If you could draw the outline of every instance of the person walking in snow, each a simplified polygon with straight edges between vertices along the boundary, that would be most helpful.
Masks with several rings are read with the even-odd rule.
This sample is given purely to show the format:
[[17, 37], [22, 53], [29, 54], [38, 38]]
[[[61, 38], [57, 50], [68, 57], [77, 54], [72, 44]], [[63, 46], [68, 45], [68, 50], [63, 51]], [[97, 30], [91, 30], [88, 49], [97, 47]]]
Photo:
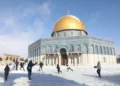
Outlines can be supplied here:
[[41, 71], [43, 66], [42, 60], [39, 64], [40, 68], [39, 66], [39, 72], [41, 68]]
[[69, 67], [71, 66], [67, 65], [67, 73], [69, 70], [73, 71], [73, 69]]
[[57, 64], [57, 68], [56, 66], [58, 73], [62, 73], [62, 70], [61, 72], [59, 64]]
[[33, 66], [37, 64], [37, 61], [34, 65], [32, 62], [32, 60], [30, 60], [27, 67], [28, 75], [28, 79], [31, 80], [32, 68]]
[[9, 64], [7, 64], [4, 70], [5, 71], [4, 74], [4, 80], [6, 81], [8, 77], [10, 69], [8, 65]]
[[101, 65], [100, 61], [98, 61], [97, 66], [96, 66], [93, 68], [97, 68], [97, 73], [100, 79], [101, 77]]
[[15, 63], [16, 65], [16, 70], [18, 70], [18, 65], [19, 63], [17, 59]]
[[24, 66], [24, 63], [21, 62], [20, 65], [20, 71], [22, 67], [25, 72]]

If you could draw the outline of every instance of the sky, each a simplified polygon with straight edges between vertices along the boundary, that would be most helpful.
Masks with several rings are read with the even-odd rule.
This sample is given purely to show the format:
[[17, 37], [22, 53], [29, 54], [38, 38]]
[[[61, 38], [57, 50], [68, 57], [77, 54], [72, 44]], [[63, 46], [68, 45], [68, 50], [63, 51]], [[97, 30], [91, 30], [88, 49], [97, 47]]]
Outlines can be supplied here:
[[108, 39], [114, 41], [116, 52], [116, 54], [120, 54], [120, 0], [0, 0], [0, 54], [6, 53], [19, 55], [22, 57], [27, 58], [28, 56], [28, 45], [29, 45], [37, 40], [41, 38], [46, 38], [51, 37], [51, 34], [54, 27], [54, 25], [58, 19], [68, 14], [68, 9], [71, 16], [72, 15], [73, 15], [77, 17], [81, 20], [82, 20], [84, 24], [89, 35]]

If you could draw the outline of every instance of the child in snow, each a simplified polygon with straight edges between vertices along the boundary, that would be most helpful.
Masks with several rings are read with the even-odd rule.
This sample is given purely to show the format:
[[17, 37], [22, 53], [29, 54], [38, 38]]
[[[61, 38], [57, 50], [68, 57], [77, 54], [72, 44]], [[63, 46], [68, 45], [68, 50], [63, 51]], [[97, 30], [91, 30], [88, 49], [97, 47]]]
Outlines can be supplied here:
[[60, 71], [60, 67], [58, 63], [57, 66], [57, 68], [56, 66], [58, 73], [62, 73], [62, 71]]
[[67, 73], [69, 70], [73, 71], [73, 69], [71, 69], [67, 64]]
[[4, 70], [5, 71], [4, 76], [4, 80], [6, 81], [8, 77], [10, 69], [8, 65], [9, 64], [7, 64]]
[[101, 65], [99, 60], [96, 67], [95, 65], [94, 68], [97, 68], [97, 73], [100, 79], [101, 77]]
[[24, 66], [24, 63], [21, 62], [20, 65], [20, 71], [22, 67], [25, 72]]
[[42, 71], [43, 63], [41, 61], [39, 65], [40, 66], [39, 70], [40, 72], [40, 68]]

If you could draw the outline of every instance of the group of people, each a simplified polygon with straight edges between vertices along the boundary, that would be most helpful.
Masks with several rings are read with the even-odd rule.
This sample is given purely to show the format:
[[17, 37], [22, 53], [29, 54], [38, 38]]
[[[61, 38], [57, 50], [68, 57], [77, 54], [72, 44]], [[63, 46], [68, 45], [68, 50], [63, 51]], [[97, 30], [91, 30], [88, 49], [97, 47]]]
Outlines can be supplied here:
[[[28, 79], [31, 80], [32, 71], [32, 67], [38, 63], [36, 62], [37, 63], [32, 63], [32, 60], [30, 60], [27, 67], [28, 75]], [[7, 80], [9, 73], [10, 69], [8, 64], [7, 64], [4, 70], [5, 71], [4, 76], [5, 82]], [[100, 79], [101, 77], [101, 65], [99, 60], [96, 67], [95, 65], [94, 68], [97, 68], [97, 73]], [[60, 67], [58, 63], [56, 69], [57, 67], [57, 71], [58, 73], [62, 73], [62, 70], [61, 72]], [[39, 66], [39, 71], [42, 70], [43, 66], [43, 64], [41, 61], [39, 64], [40, 68]], [[25, 72], [24, 66], [24, 63], [20, 63], [20, 71], [22, 67]], [[71, 69], [69, 65], [65, 65], [67, 66], [67, 71], [71, 70], [72, 71], [73, 71], [72, 67]], [[18, 66], [19, 62], [17, 60], [16, 62], [16, 70], [18, 70]]]
[[[31, 80], [32, 68], [33, 66], [37, 64], [37, 61], [34, 65], [34, 63], [32, 63], [32, 59], [31, 62], [30, 60], [27, 67], [28, 75], [28, 79]], [[8, 77], [10, 69], [9, 64], [7, 64], [4, 70], [5, 71], [4, 74], [4, 80], [6, 81]], [[15, 67], [17, 72], [18, 69], [18, 65], [20, 64], [20, 71], [22, 67], [25, 72], [24, 65], [24, 63], [22, 62], [19, 63], [16, 59], [16, 61], [14, 67], [14, 69]], [[43, 63], [41, 62], [40, 61], [39, 66], [40, 66], [39, 71], [42, 70], [43, 66]]]

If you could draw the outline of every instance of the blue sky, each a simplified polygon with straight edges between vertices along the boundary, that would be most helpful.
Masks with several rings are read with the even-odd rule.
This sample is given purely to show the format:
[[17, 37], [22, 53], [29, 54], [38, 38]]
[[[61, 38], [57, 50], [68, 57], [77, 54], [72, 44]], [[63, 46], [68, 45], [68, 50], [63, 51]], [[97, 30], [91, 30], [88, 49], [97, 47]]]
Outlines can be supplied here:
[[115, 42], [116, 52], [117, 54], [120, 53], [120, 39], [119, 41], [120, 33], [120, 7], [120, 0], [0, 0], [0, 49], [0, 53], [7, 53], [16, 54], [20, 55], [24, 57], [27, 57], [27, 51], [28, 45], [37, 40], [40, 38], [45, 38], [50, 37], [52, 31], [55, 24], [57, 20], [63, 16], [67, 15], [67, 11], [69, 10], [70, 14], [75, 16], [77, 17], [84, 22], [87, 31], [89, 35], [109, 39], [114, 41]]

